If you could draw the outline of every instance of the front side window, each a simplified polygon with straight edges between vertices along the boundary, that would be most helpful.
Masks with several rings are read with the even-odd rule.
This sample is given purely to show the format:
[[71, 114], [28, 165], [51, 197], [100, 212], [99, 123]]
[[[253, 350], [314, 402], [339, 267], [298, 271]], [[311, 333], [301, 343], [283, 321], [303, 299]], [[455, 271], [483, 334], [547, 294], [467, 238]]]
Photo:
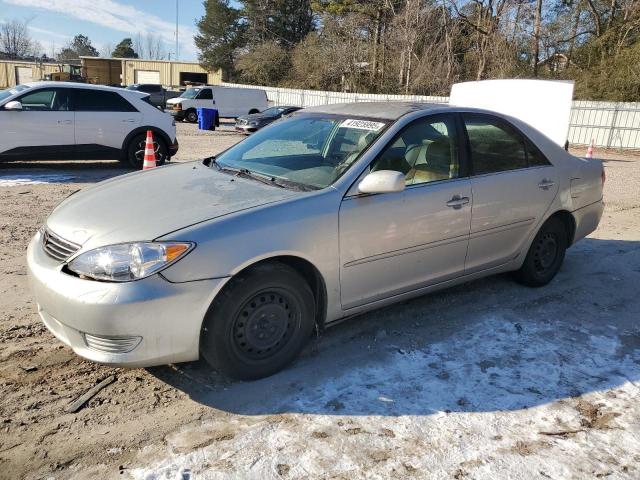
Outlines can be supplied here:
[[371, 167], [371, 171], [384, 170], [391, 170], [404, 173], [406, 185], [420, 184], [456, 178], [459, 176], [459, 159], [455, 117], [446, 114], [446, 116], [430, 117], [418, 120], [405, 127], [391, 143], [387, 146], [373, 163]]
[[363, 151], [380, 135], [387, 123], [383, 121], [375, 121], [349, 118], [341, 116], [308, 115], [289, 118], [273, 124], [257, 132], [220, 155], [216, 160], [219, 167], [244, 170], [292, 182], [311, 189], [319, 189], [329, 186], [343, 174], [353, 164]]
[[21, 102], [23, 111], [68, 111], [70, 108], [68, 91], [64, 89], [58, 89], [48, 88], [46, 89], [40, 89], [24, 95], [18, 99]]
[[76, 111], [99, 112], [135, 112], [137, 111], [129, 102], [116, 92], [99, 90], [79, 89], [74, 89], [74, 107]]
[[201, 88], [189, 88], [179, 96], [182, 98], [189, 99], [195, 99], [200, 91], [201, 91]]
[[473, 171], [474, 175], [479, 175], [519, 169], [527, 167], [527, 161], [525, 145], [523, 137], [506, 123], [496, 118], [485, 116], [463, 115], [468, 137]]

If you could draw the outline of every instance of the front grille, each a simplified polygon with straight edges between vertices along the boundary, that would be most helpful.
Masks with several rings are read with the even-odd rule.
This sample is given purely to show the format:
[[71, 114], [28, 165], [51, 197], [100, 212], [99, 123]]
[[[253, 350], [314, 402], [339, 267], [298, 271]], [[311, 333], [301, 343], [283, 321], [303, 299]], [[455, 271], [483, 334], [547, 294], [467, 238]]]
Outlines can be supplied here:
[[80, 245], [75, 244], [64, 239], [45, 228], [42, 234], [42, 245], [45, 252], [51, 257], [61, 262], [65, 261], [75, 253], [80, 247]]
[[132, 351], [138, 346], [142, 339], [142, 337], [136, 336], [101, 336], [84, 333], [83, 336], [88, 347], [95, 350], [107, 353], [126, 353]]

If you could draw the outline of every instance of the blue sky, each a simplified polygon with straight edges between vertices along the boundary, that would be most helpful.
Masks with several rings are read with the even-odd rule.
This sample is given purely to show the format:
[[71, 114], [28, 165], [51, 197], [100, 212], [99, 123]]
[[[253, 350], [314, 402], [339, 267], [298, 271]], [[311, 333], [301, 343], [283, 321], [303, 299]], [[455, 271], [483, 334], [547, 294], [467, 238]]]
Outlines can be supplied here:
[[[126, 37], [136, 38], [139, 33], [143, 37], [149, 34], [159, 36], [164, 44], [164, 50], [171, 53], [171, 57], [175, 58], [175, 22], [176, 0], [0, 0], [0, 22], [12, 19], [28, 20], [31, 36], [42, 44], [44, 51], [50, 56], [52, 49], [58, 50], [76, 34], [83, 34], [89, 37], [98, 50], [102, 51], [106, 45], [110, 44], [112, 48], [121, 40]], [[177, 0], [179, 5], [179, 34], [180, 46], [179, 57], [183, 60], [196, 60], [197, 51], [192, 38], [196, 32], [195, 22], [205, 13], [201, 0]]]

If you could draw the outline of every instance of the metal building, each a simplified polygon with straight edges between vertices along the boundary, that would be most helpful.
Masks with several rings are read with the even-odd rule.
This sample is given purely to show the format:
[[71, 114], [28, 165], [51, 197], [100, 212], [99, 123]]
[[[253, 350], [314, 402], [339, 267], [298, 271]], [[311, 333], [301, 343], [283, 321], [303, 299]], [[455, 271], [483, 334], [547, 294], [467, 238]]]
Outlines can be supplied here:
[[60, 71], [60, 66], [56, 63], [49, 63], [33, 62], [14, 60], [0, 60], [0, 89], [16, 86], [16, 84], [42, 80], [46, 74], [55, 73]]
[[222, 71], [208, 72], [195, 62], [115, 58], [81, 57], [84, 74], [88, 82], [109, 85], [129, 85], [135, 83], [152, 83], [175, 88], [184, 86], [186, 82], [196, 82], [206, 84], [219, 84], [222, 80]]

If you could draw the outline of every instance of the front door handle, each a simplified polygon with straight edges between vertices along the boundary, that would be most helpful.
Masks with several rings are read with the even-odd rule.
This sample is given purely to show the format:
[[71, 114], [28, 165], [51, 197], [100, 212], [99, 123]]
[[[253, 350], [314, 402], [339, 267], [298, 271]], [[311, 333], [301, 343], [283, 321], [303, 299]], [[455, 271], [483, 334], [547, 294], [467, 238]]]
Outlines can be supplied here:
[[68, 125], [72, 124], [72, 120], [58, 120], [57, 123], [60, 124], [64, 124]]
[[459, 195], [454, 195], [454, 197], [449, 201], [448, 201], [446, 205], [455, 209], [459, 209], [463, 206], [469, 203], [469, 197], [462, 197]]
[[125, 119], [127, 120], [122, 120], [123, 123], [133, 123], [137, 120], [133, 119]]
[[538, 187], [544, 190], [548, 190], [551, 187], [555, 185], [555, 184], [556, 183], [551, 180], [547, 179], [543, 179], [538, 183]]

